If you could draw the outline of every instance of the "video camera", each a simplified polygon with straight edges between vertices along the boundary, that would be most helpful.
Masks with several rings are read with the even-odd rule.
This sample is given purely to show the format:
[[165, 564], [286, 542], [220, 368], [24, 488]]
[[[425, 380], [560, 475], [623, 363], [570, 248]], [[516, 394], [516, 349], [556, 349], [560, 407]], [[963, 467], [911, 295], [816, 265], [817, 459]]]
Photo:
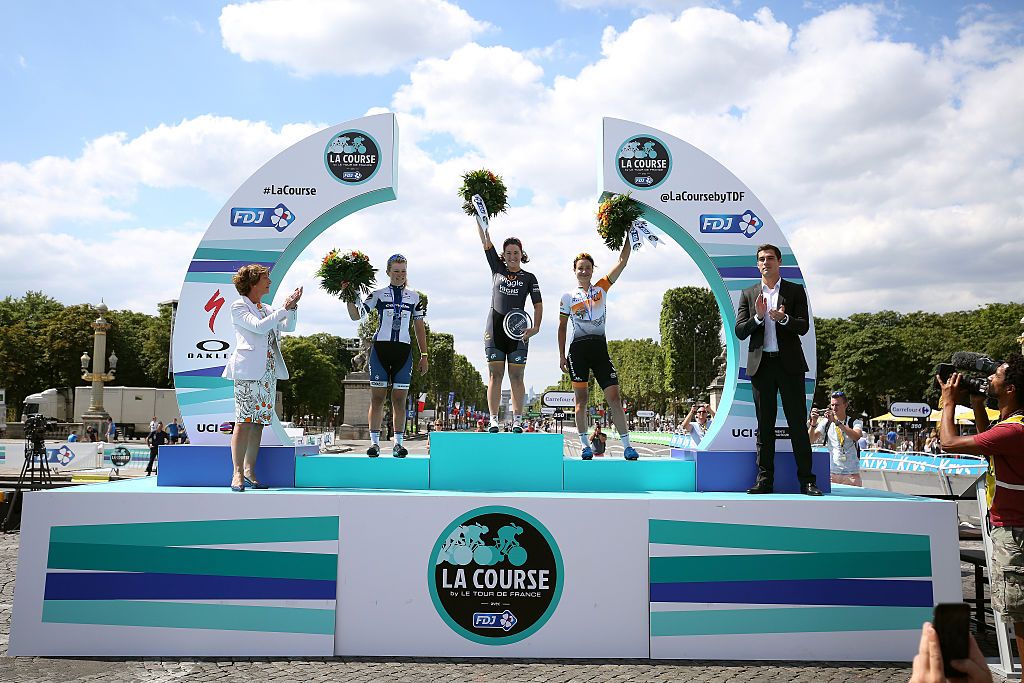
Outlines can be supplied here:
[[1003, 365], [1004, 361], [994, 360], [982, 354], [971, 352], [956, 352], [952, 354], [951, 363], [940, 363], [936, 368], [936, 373], [943, 382], [947, 381], [950, 375], [957, 371], [964, 372], [975, 372], [983, 374], [983, 377], [964, 376], [961, 381], [962, 385], [966, 387], [970, 394], [986, 396], [989, 383], [987, 377], [995, 372]]
[[41, 444], [45, 441], [45, 437], [48, 430], [54, 428], [57, 424], [57, 420], [46, 417], [39, 413], [25, 415], [24, 420], [24, 425], [25, 439], [33, 444]]

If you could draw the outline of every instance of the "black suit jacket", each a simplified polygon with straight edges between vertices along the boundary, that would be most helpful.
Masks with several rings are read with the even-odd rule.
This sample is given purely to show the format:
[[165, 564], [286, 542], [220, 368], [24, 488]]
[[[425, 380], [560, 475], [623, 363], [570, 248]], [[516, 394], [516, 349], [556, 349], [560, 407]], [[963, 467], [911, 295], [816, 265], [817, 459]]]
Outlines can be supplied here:
[[[795, 374], [807, 372], [808, 368], [799, 338], [809, 330], [809, 317], [806, 293], [802, 285], [781, 279], [778, 300], [778, 305], [785, 305], [785, 313], [790, 317], [786, 325], [776, 323], [775, 327], [781, 360], [785, 371]], [[755, 302], [761, 291], [761, 281], [742, 291], [739, 302], [735, 332], [740, 341], [749, 337], [747, 368], [747, 376], [754, 376], [759, 368], [764, 342], [764, 323], [758, 323], [755, 318], [756, 312]]]

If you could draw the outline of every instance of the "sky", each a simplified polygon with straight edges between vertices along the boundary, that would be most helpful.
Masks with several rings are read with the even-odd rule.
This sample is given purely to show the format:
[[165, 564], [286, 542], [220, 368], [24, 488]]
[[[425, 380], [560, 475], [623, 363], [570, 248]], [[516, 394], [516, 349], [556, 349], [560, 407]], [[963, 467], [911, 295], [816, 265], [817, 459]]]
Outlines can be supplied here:
[[[8, 94], [0, 125], [0, 297], [38, 289], [67, 304], [89, 302], [155, 314], [158, 302], [178, 298], [186, 268], [209, 223], [234, 190], [272, 156], [317, 130], [371, 113], [395, 112], [400, 132], [398, 200], [364, 210], [327, 230], [297, 260], [278, 291], [305, 285], [297, 333], [356, 334], [341, 303], [316, 288], [315, 265], [331, 247], [363, 249], [379, 266], [396, 248], [409, 256], [409, 284], [429, 294], [431, 328], [455, 334], [456, 347], [483, 372], [482, 328], [490, 296], [490, 278], [472, 220], [462, 214], [456, 194], [461, 173], [486, 166], [504, 176], [513, 204], [492, 226], [495, 237], [520, 236], [545, 296], [545, 322], [531, 345], [526, 382], [538, 390], [558, 380], [557, 305], [561, 293], [574, 287], [571, 257], [582, 249], [596, 254], [598, 274], [614, 260], [594, 230], [602, 116], [630, 119], [657, 128], [699, 147], [733, 171], [767, 205], [799, 258], [815, 316], [845, 316], [855, 312], [971, 309], [989, 302], [1024, 301], [1024, 7], [1018, 2], [969, 3], [890, 0], [876, 3], [647, 0], [467, 0], [259, 0], [247, 3], [128, 0], [89, 2], [0, 2], [0, 86]], [[609, 338], [657, 338], [661, 295], [667, 288], [705, 283], [681, 247], [636, 254], [609, 297]]]

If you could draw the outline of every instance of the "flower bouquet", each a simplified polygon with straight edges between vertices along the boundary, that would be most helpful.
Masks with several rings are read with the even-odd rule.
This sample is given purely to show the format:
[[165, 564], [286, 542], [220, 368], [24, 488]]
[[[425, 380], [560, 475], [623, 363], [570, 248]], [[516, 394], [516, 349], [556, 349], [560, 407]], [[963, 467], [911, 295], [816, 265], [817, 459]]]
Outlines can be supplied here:
[[316, 274], [321, 279], [321, 286], [324, 290], [346, 302], [357, 302], [369, 293], [374, 282], [377, 269], [373, 268], [367, 255], [360, 251], [340, 251], [334, 248], [323, 259], [321, 265]]
[[630, 193], [613, 195], [600, 203], [597, 215], [597, 230], [608, 248], [614, 250], [620, 249], [632, 224], [643, 215], [643, 209], [639, 203], [630, 197]]
[[474, 195], [479, 195], [485, 204], [487, 213], [491, 216], [507, 211], [508, 204], [507, 189], [501, 177], [486, 169], [467, 172], [462, 177], [463, 183], [459, 191], [459, 195], [464, 201], [462, 208], [468, 216], [478, 216], [472, 200]]

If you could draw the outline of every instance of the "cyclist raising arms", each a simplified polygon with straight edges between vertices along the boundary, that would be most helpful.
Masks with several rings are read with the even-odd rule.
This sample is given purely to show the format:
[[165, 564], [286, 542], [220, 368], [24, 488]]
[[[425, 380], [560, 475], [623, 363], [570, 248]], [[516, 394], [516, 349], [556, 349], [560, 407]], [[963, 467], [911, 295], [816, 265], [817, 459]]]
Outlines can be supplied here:
[[[378, 314], [378, 327], [375, 333], [368, 366], [370, 376], [371, 398], [368, 417], [372, 444], [366, 453], [372, 458], [380, 455], [379, 439], [383, 413], [383, 404], [387, 394], [388, 386], [392, 385], [392, 411], [395, 442], [392, 455], [401, 458], [409, 454], [403, 443], [406, 413], [406, 398], [411, 381], [412, 367], [410, 329], [410, 320], [414, 323], [418, 345], [421, 350], [418, 366], [421, 373], [427, 373], [428, 365], [425, 325], [425, 302], [418, 291], [407, 288], [407, 260], [402, 254], [393, 254], [387, 261], [386, 273], [390, 279], [389, 285], [374, 291], [359, 305], [366, 314], [375, 309]], [[350, 318], [357, 321], [360, 316], [356, 304], [347, 302]]]
[[[490, 416], [489, 432], [499, 432], [498, 413], [506, 362], [511, 386], [512, 410], [512, 431], [518, 433], [523, 431], [521, 422], [525, 395], [524, 375], [528, 349], [528, 339], [539, 331], [543, 310], [538, 281], [534, 275], [521, 269], [521, 264], [529, 261], [518, 238], [510, 237], [504, 241], [500, 258], [487, 232], [478, 222], [478, 230], [492, 274], [492, 299], [484, 330], [484, 346], [489, 368], [487, 397]], [[533, 326], [524, 330], [522, 340], [508, 337], [504, 326], [506, 315], [515, 310], [523, 310], [528, 294], [533, 304]]]
[[[593, 451], [587, 437], [586, 409], [589, 396], [589, 376], [592, 371], [609, 405], [611, 418], [622, 440], [625, 460], [635, 460], [640, 456], [630, 443], [627, 424], [619, 392], [617, 374], [609, 355], [605, 333], [607, 293], [627, 264], [631, 252], [630, 241], [625, 239], [618, 262], [605, 277], [592, 285], [594, 262], [590, 254], [582, 253], [574, 258], [574, 269], [578, 284], [577, 290], [562, 295], [560, 303], [560, 317], [558, 335], [561, 369], [570, 375], [575, 395], [575, 419], [583, 449], [582, 457], [585, 461], [593, 458]], [[567, 356], [565, 351], [567, 323], [571, 320], [573, 324], [573, 337]]]

